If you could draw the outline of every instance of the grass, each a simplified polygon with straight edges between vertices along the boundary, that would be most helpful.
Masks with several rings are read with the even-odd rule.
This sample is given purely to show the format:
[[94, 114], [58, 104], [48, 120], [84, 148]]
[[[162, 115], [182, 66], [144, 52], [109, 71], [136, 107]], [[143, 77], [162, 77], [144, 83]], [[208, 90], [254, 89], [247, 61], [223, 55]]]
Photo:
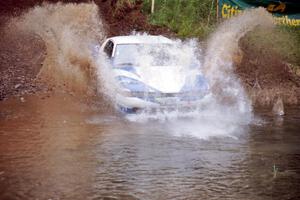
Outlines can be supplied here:
[[146, 14], [149, 15], [150, 23], [156, 25], [163, 26], [167, 27], [176, 33], [180, 37], [198, 37], [204, 39], [214, 30], [216, 22], [216, 2], [211, 0], [155, 0], [155, 12], [152, 14], [150, 14], [151, 6], [151, 0], [144, 0], [143, 9]]

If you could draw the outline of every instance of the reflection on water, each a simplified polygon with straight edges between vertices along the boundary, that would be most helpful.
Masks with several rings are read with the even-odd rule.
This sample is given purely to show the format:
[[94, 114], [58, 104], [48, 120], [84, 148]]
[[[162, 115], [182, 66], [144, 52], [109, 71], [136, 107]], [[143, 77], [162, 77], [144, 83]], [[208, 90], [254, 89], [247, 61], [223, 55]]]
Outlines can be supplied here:
[[[93, 105], [75, 100], [69, 96], [58, 95], [48, 98], [44, 98], [40, 96], [26, 97], [23, 104], [19, 99], [0, 102], [0, 199], [299, 199], [300, 177], [300, 160], [299, 109], [286, 109], [287, 115], [281, 118], [275, 118], [267, 112], [261, 111], [259, 115], [262, 120], [262, 124], [238, 129], [239, 133], [234, 137], [215, 137], [203, 140], [192, 136], [174, 134], [177, 122], [163, 122], [133, 123], [103, 110], [104, 105]], [[184, 129], [181, 125], [179, 131]]]

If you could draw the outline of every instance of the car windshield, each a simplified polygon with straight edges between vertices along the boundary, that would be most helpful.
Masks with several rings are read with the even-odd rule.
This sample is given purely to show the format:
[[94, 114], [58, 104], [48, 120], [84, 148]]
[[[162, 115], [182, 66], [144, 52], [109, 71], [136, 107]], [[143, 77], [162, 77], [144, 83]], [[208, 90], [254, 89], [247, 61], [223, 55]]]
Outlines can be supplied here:
[[171, 53], [172, 48], [173, 44], [120, 44], [116, 46], [116, 48], [114, 58], [114, 64], [119, 66], [124, 65], [144, 65], [142, 64], [153, 66], [168, 66], [172, 65], [177, 62], [176, 61], [176, 56]]

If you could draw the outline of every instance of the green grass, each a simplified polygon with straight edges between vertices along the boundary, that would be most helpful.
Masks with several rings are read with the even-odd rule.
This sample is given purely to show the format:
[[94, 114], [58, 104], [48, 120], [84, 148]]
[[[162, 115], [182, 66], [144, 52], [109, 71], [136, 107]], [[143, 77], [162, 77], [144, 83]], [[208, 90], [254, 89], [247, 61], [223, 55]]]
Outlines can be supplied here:
[[216, 22], [216, 2], [211, 0], [155, 0], [155, 10], [153, 14], [150, 13], [151, 7], [151, 0], [144, 0], [143, 9], [146, 14], [149, 15], [149, 19], [151, 24], [168, 27], [173, 31], [180, 37], [198, 37], [204, 39], [214, 30]]

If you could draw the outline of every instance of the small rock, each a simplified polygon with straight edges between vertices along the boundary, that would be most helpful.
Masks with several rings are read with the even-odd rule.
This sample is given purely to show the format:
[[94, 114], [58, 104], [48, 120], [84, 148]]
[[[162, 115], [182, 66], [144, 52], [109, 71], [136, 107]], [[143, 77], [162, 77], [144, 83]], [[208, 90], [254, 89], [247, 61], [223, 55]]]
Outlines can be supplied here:
[[23, 97], [21, 97], [20, 100], [23, 104], [25, 102], [25, 98]]
[[273, 107], [272, 111], [274, 115], [283, 116], [285, 114], [284, 111], [284, 105], [282, 99], [279, 97], [278, 97], [275, 102], [273, 106]]
[[16, 84], [14, 88], [17, 89], [22, 85], [20, 84]]

